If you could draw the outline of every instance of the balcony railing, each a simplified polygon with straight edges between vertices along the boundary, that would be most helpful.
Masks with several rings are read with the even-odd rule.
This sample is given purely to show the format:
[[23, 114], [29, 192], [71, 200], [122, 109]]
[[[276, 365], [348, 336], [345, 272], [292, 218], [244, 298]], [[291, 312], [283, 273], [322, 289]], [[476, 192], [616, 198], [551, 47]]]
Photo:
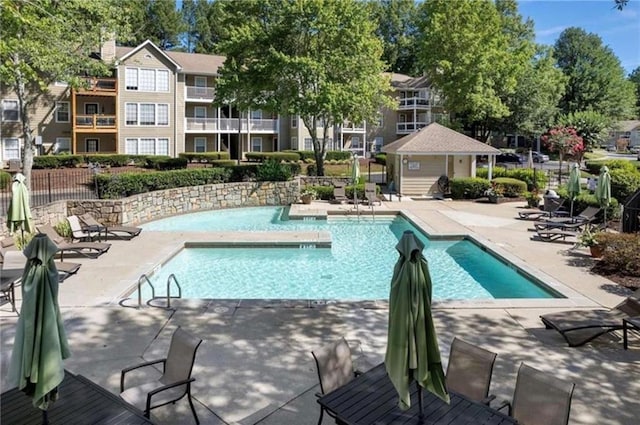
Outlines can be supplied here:
[[114, 78], [86, 78], [85, 80], [89, 86], [83, 87], [78, 88], [77, 93], [80, 94], [89, 94], [108, 93], [115, 94], [117, 91], [117, 80]]
[[416, 97], [409, 98], [401, 98], [399, 101], [399, 109], [409, 109], [419, 107], [429, 107], [430, 103], [429, 99]]
[[76, 115], [75, 118], [74, 127], [77, 129], [116, 129], [116, 115], [101, 115], [95, 114], [93, 115]]
[[273, 133], [277, 132], [278, 123], [278, 119], [250, 119], [248, 125], [246, 118], [242, 120], [242, 129], [239, 128], [239, 120], [236, 118], [199, 118], [187, 117], [185, 120], [185, 130], [189, 132], [236, 132], [240, 131], [246, 133], [248, 129], [252, 132], [264, 132]]
[[215, 89], [208, 87], [186, 86], [185, 89], [185, 97], [186, 101], [213, 101], [215, 96]]
[[361, 133], [365, 131], [365, 127], [364, 123], [362, 123], [356, 124], [347, 122], [347, 123], [342, 124], [341, 128], [340, 126], [342, 132], [344, 133], [349, 132], [356, 132]]
[[402, 123], [397, 123], [396, 127], [397, 127], [396, 133], [410, 133], [418, 130], [428, 125], [428, 123], [426, 122], [406, 122]]

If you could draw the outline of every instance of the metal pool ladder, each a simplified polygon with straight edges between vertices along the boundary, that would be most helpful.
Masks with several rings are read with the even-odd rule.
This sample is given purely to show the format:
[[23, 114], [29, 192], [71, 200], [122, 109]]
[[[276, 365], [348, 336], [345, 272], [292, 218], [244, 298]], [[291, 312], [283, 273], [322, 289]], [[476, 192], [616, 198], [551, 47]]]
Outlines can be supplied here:
[[[167, 280], [166, 289], [166, 301], [167, 303], [166, 308], [170, 308], [171, 298], [182, 298], [182, 292], [181, 287], [175, 275], [173, 273], [168, 276]], [[155, 288], [154, 286], [146, 274], [142, 274], [138, 280], [138, 284], [137, 288], [138, 294], [138, 308], [140, 308], [142, 303], [142, 297], [141, 288], [143, 283], [147, 283], [150, 287], [152, 292], [151, 297], [152, 300], [156, 298], [155, 293]], [[177, 296], [171, 296], [171, 283], [174, 282], [178, 292]]]

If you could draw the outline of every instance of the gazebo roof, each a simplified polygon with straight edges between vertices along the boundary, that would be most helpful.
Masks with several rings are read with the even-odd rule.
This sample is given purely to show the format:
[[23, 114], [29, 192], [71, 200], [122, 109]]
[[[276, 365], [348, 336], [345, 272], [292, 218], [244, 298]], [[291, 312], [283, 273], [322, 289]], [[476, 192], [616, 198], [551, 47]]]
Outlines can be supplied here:
[[418, 131], [403, 137], [383, 147], [382, 151], [388, 153], [403, 155], [418, 155], [433, 154], [437, 155], [450, 154], [489, 155], [501, 154], [500, 150], [437, 123], [432, 123]]

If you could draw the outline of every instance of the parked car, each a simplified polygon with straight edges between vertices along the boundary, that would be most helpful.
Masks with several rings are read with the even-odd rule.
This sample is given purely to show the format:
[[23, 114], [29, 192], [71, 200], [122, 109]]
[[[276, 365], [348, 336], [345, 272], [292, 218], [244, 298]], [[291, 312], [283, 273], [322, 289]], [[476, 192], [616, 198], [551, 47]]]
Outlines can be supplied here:
[[629, 151], [632, 153], [640, 154], [640, 145], [635, 145], [637, 146], [633, 146], [629, 147]]
[[550, 158], [549, 157], [548, 155], [542, 153], [537, 151], [534, 151], [532, 152], [533, 160], [535, 163], [541, 163], [548, 162]]
[[617, 151], [617, 147], [614, 145], [611, 145], [607, 146], [606, 150], [610, 152], [615, 152]]
[[518, 155], [514, 153], [503, 153], [501, 154], [496, 156], [496, 163], [509, 163], [522, 164], [523, 162], [522, 158]]

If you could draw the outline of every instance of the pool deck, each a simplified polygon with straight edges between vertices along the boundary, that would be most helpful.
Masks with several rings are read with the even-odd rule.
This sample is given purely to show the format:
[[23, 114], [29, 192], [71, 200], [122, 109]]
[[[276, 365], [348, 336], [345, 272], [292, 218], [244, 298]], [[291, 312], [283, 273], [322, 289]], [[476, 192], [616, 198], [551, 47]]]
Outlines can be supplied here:
[[[188, 242], [242, 243], [253, 240], [253, 235], [240, 232], [222, 235], [203, 232], [145, 232], [131, 241], [114, 241], [110, 251], [97, 259], [73, 258], [83, 264], [79, 272], [60, 285], [60, 304], [73, 355], [65, 362], [67, 369], [85, 376], [117, 394], [122, 367], [163, 356], [173, 330], [179, 325], [205, 340], [196, 357], [194, 395], [197, 410], [202, 424], [316, 424], [319, 411], [314, 394], [318, 391], [317, 378], [310, 351], [344, 334], [359, 358], [355, 364], [374, 364], [382, 361], [386, 345], [387, 311], [385, 303], [347, 303], [294, 301], [172, 300], [172, 310], [145, 306], [136, 310], [136, 299], [123, 299], [143, 273], [148, 273]], [[585, 249], [572, 249], [572, 244], [532, 241], [531, 222], [514, 219], [523, 203], [486, 204], [473, 202], [423, 200], [403, 201], [373, 207], [321, 203], [292, 206], [292, 215], [324, 216], [327, 212], [352, 215], [400, 211], [431, 235], [469, 235], [529, 270], [573, 295], [568, 300], [529, 300], [511, 304], [438, 302], [433, 311], [445, 365], [450, 343], [455, 336], [498, 352], [491, 390], [500, 399], [511, 399], [517, 370], [521, 361], [576, 383], [570, 424], [637, 425], [640, 407], [640, 337], [630, 336], [630, 349], [624, 352], [619, 334], [603, 337], [582, 347], [569, 348], [557, 332], [546, 330], [538, 318], [540, 314], [572, 308], [613, 307], [630, 292], [588, 270], [593, 261]], [[17, 319], [7, 303], [0, 306], [0, 390], [8, 390], [7, 371]], [[155, 409], [152, 417], [160, 424], [193, 423], [186, 399], [174, 405]], [[311, 236], [291, 235], [290, 243], [311, 243], [309, 239], [325, 240], [320, 231]], [[267, 242], [280, 243], [283, 235], [271, 235]]]

